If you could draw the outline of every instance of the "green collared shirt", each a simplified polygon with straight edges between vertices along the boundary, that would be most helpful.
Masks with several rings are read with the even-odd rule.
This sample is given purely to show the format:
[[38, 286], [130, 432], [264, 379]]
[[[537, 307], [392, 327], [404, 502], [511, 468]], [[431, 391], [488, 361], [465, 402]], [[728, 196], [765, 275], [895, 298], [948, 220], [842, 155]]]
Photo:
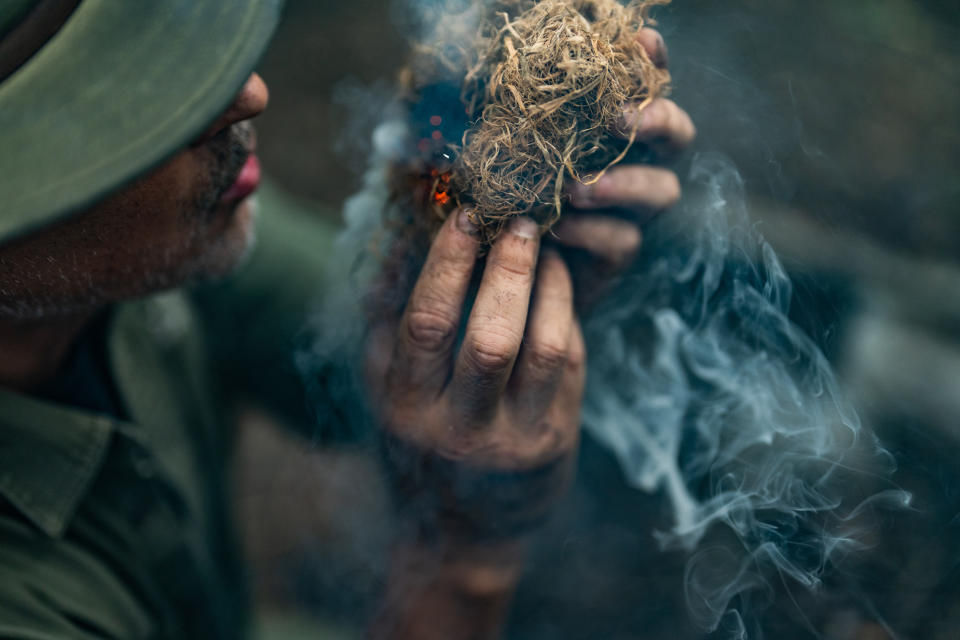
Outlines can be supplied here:
[[268, 187], [262, 197], [264, 214], [260, 242], [250, 262], [229, 281], [188, 294], [179, 290], [115, 306], [105, 328], [106, 369], [122, 411], [105, 413], [0, 389], [0, 638], [46, 639], [75, 638], [239, 638], [245, 636], [249, 610], [242, 564], [231, 526], [227, 478], [232, 432], [225, 397], [238, 395], [277, 409], [309, 430], [301, 384], [292, 363], [294, 338], [320, 285], [322, 264], [332, 233], [314, 218], [297, 213], [290, 202]]

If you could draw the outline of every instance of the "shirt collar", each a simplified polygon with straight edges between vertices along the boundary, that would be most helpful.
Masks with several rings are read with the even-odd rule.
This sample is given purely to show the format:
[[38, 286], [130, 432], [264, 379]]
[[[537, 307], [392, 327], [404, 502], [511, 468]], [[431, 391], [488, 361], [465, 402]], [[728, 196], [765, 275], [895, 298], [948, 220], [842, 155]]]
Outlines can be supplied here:
[[[62, 535], [103, 464], [114, 432], [127, 437], [149, 438], [148, 432], [130, 428], [132, 424], [92, 411], [20, 394], [0, 388], [0, 494], [34, 524], [51, 537]], [[182, 342], [190, 331], [190, 310], [182, 294], [176, 291], [118, 305], [107, 335], [108, 365], [116, 380], [119, 394], [137, 423], [148, 415], [157, 416], [157, 403], [169, 410], [176, 405], [176, 395], [158, 396], [159, 381], [167, 375], [158, 352]], [[155, 442], [164, 443], [162, 433]]]
[[105, 416], [56, 404], [0, 389], [0, 493], [34, 524], [51, 537], [60, 537], [102, 464], [115, 426], [114, 421]]

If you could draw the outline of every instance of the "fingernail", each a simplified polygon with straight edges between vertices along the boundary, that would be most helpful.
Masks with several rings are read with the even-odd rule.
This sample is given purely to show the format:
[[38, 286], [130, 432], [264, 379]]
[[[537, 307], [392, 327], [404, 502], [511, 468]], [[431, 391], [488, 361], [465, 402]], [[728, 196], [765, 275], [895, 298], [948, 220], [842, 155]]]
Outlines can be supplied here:
[[588, 208], [592, 206], [592, 191], [591, 187], [582, 183], [576, 182], [571, 187], [569, 192], [572, 205], [578, 208]]
[[657, 36], [657, 55], [662, 66], [667, 66], [669, 61], [668, 56], [666, 45], [663, 37], [658, 31]]
[[607, 200], [606, 194], [608, 194], [612, 184], [612, 177], [608, 174], [604, 174], [593, 183], [577, 185], [582, 188], [582, 197], [574, 204], [579, 208], [598, 208], [605, 205]]
[[466, 208], [462, 208], [457, 214], [456, 224], [459, 230], [468, 235], [475, 236], [479, 234], [476, 226], [472, 220], [472, 212]]
[[609, 172], [601, 176], [597, 181], [590, 185], [591, 191], [594, 197], [598, 194], [602, 195], [612, 186], [614, 178]]
[[638, 132], [643, 123], [644, 111], [639, 109], [636, 103], [632, 103], [625, 107], [621, 118], [618, 127], [622, 135], [628, 136], [636, 129]]
[[510, 233], [525, 239], [532, 239], [538, 236], [539, 230], [538, 225], [531, 219], [525, 216], [520, 216], [512, 221], [509, 228]]

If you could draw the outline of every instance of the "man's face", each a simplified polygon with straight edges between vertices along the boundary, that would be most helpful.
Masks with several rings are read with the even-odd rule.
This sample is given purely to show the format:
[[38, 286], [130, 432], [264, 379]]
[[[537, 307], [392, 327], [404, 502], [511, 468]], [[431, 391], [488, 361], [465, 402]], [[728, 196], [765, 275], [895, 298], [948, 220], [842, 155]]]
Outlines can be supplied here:
[[249, 120], [265, 109], [268, 95], [265, 83], [254, 73], [229, 107], [195, 142], [157, 169], [84, 212], [0, 248], [0, 317], [27, 319], [88, 312], [107, 303], [175, 286], [195, 279], [223, 275], [239, 263], [253, 240], [253, 204], [248, 196], [258, 179], [258, 167], [252, 153], [256, 142]]

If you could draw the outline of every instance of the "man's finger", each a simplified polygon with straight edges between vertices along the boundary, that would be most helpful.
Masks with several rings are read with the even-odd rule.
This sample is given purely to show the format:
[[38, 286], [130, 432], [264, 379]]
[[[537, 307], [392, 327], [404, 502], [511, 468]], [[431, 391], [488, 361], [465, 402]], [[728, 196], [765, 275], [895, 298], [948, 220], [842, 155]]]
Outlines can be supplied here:
[[612, 266], [619, 267], [631, 261], [636, 255], [641, 245], [642, 235], [637, 223], [605, 215], [587, 215], [565, 214], [551, 230], [553, 237], [557, 242], [566, 246], [582, 249]]
[[664, 69], [668, 66], [668, 54], [666, 45], [662, 36], [657, 30], [648, 27], [644, 27], [637, 33], [637, 38], [656, 67]]
[[401, 319], [389, 378], [391, 387], [402, 393], [417, 395], [414, 401], [422, 397], [435, 397], [442, 389], [450, 374], [454, 343], [459, 326], [462, 309], [476, 260], [479, 245], [477, 233], [463, 210], [452, 214], [442, 227], [432, 245], [425, 263]]
[[574, 323], [573, 290], [570, 274], [563, 260], [555, 250], [545, 249], [540, 258], [532, 304], [523, 345], [510, 382], [510, 393], [514, 403], [524, 417], [530, 421], [542, 421], [544, 412], [552, 402], [566, 365]]
[[620, 165], [612, 168], [596, 182], [591, 185], [576, 183], [570, 188], [570, 202], [573, 207], [580, 209], [593, 209], [616, 208], [628, 210], [638, 216], [643, 221], [672, 206], [679, 200], [681, 191], [679, 181], [675, 173], [667, 169], [642, 165]]
[[523, 217], [514, 220], [491, 248], [475, 303], [467, 325], [463, 343], [458, 356], [450, 389], [454, 408], [468, 425], [482, 425], [492, 418], [514, 365], [524, 333], [539, 248], [539, 229], [531, 219]]
[[641, 110], [638, 103], [631, 103], [625, 107], [623, 117], [617, 127], [617, 133], [627, 139], [636, 126], [635, 141], [646, 145], [660, 157], [669, 157], [678, 153], [687, 147], [695, 139], [696, 129], [689, 115], [671, 100], [664, 98], [657, 98]]

